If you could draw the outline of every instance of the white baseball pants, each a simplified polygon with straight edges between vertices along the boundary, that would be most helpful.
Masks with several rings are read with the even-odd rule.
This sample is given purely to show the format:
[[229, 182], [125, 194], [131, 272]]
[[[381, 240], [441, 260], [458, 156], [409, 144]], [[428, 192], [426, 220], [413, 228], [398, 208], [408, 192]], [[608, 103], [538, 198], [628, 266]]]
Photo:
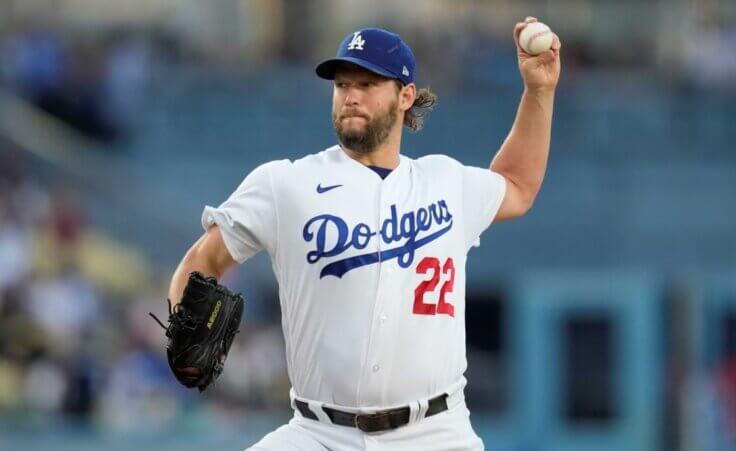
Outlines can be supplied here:
[[462, 389], [447, 398], [448, 410], [426, 418], [418, 416], [421, 408], [412, 407], [412, 422], [397, 429], [375, 433], [366, 433], [356, 428], [331, 424], [327, 416], [314, 403], [310, 403], [310, 407], [320, 419], [320, 421], [305, 418], [296, 410], [293, 418], [285, 425], [268, 434], [260, 441], [245, 451], [483, 451], [485, 446], [473, 430], [469, 418], [469, 412], [465, 404]]

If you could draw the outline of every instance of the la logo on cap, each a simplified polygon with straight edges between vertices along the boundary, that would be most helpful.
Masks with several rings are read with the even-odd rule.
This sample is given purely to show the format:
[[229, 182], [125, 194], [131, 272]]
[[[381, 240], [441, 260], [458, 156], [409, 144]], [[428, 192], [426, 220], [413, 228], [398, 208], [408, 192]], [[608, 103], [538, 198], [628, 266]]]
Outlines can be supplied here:
[[363, 46], [364, 46], [365, 42], [360, 33], [361, 32], [354, 32], [353, 37], [350, 43], [348, 44], [347, 49], [350, 50], [364, 50]]

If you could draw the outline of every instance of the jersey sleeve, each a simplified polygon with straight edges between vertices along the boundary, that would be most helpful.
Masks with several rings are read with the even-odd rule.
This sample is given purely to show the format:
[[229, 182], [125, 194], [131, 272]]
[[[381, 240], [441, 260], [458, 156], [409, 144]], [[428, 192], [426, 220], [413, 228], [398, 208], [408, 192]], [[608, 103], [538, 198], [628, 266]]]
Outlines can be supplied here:
[[473, 246], [478, 246], [480, 234], [490, 226], [497, 213], [504, 198], [506, 189], [506, 181], [503, 176], [488, 169], [468, 166], [462, 166], [463, 197], [465, 244], [467, 251]]
[[217, 208], [209, 206], [205, 207], [201, 218], [202, 226], [206, 230], [216, 224], [220, 228], [224, 243], [234, 260], [242, 263], [264, 248], [272, 255], [275, 248], [277, 228], [277, 212], [269, 165], [267, 162], [253, 170], [230, 196]]

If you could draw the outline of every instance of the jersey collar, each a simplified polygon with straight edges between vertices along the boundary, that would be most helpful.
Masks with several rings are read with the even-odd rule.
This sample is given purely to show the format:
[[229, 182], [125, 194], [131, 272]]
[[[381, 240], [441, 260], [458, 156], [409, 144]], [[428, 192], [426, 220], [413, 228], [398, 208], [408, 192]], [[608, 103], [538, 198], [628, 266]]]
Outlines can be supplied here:
[[376, 181], [389, 183], [388, 181], [401, 177], [401, 175], [409, 169], [411, 159], [403, 154], [399, 154], [399, 165], [391, 171], [391, 172], [385, 179], [381, 179], [381, 177], [370, 168], [352, 158], [344, 151], [340, 145], [336, 145], [334, 148], [338, 156], [339, 161], [343, 162], [356, 168], [356, 172], [366, 174]]

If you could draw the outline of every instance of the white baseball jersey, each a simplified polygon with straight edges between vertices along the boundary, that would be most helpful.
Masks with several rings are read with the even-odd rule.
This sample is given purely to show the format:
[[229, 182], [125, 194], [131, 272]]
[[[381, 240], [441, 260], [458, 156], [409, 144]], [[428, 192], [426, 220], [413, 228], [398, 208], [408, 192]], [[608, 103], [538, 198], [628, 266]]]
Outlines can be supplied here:
[[453, 386], [463, 386], [466, 366], [465, 331], [465, 265], [467, 252], [493, 220], [505, 194], [505, 178], [486, 169], [465, 166], [446, 156], [434, 155], [413, 159], [400, 155], [400, 164], [383, 180], [376, 172], [349, 157], [338, 145], [295, 161], [283, 160], [266, 163], [253, 170], [231, 196], [217, 208], [206, 206], [201, 220], [205, 229], [217, 223], [231, 256], [241, 264], [263, 248], [269, 253], [278, 283], [289, 376], [295, 395], [325, 403], [350, 407], [371, 408], [404, 405], [414, 400], [433, 396]]

